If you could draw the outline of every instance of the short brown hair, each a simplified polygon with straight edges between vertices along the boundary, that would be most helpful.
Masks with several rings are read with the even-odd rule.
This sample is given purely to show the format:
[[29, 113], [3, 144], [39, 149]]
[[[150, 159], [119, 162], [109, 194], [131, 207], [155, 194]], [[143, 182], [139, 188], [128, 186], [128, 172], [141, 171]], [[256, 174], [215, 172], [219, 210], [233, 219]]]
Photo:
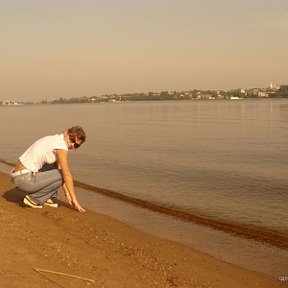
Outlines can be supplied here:
[[86, 140], [86, 134], [82, 127], [78, 126], [74, 126], [74, 127], [69, 128], [68, 131], [69, 136], [75, 138], [77, 137], [80, 141], [81, 139], [81, 143], [84, 143]]

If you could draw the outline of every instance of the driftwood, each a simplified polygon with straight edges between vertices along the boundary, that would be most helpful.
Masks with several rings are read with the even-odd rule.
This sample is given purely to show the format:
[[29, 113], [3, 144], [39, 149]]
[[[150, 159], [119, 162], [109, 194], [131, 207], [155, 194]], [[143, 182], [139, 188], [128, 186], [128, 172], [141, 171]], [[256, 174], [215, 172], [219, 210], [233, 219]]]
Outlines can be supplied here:
[[69, 274], [53, 271], [44, 269], [34, 268], [35, 271], [44, 277], [53, 282], [59, 286], [63, 288], [67, 288], [67, 287], [58, 282], [46, 275], [44, 274], [47, 273], [63, 276], [66, 277], [75, 278], [73, 279], [78, 279], [92, 283], [95, 283], [95, 281], [91, 279], [82, 277], [80, 276]]

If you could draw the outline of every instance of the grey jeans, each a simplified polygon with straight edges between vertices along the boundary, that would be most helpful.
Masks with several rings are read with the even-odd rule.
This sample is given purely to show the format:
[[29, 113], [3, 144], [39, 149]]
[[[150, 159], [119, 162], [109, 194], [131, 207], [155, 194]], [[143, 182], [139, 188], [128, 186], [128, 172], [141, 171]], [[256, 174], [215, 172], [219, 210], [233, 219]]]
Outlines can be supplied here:
[[19, 175], [15, 177], [12, 177], [12, 181], [19, 190], [28, 194], [31, 199], [35, 202], [40, 205], [44, 204], [46, 201], [52, 197], [57, 197], [58, 188], [63, 184], [62, 176], [59, 170], [53, 167], [53, 169], [45, 171], [45, 169], [36, 173], [28, 173]]

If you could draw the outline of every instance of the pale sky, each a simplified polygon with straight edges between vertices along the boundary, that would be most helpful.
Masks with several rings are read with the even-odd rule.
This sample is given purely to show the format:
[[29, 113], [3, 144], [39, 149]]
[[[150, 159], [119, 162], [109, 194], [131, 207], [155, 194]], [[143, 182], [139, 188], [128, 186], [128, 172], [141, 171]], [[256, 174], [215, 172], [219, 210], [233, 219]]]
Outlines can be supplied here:
[[271, 80], [275, 84], [288, 84], [288, 0], [282, 0], [54, 0], [0, 0], [0, 84], [0, 101], [8, 99], [16, 101], [40, 101], [45, 99], [64, 98], [120, 93], [201, 89], [219, 89], [268, 87]]

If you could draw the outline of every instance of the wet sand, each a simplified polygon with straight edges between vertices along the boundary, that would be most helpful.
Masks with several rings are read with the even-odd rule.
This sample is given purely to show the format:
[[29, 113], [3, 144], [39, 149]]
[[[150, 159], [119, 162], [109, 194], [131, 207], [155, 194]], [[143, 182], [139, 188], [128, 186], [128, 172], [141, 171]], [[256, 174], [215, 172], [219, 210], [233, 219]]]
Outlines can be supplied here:
[[[288, 284], [281, 282], [276, 278], [254, 272], [223, 262], [205, 254], [201, 253], [183, 245], [151, 236], [130, 227], [114, 219], [88, 211], [81, 214], [64, 204], [57, 209], [53, 208], [34, 209], [23, 207], [19, 204], [24, 196], [13, 187], [6, 174], [0, 172], [0, 221], [1, 229], [0, 238], [1, 242], [0, 251], [1, 258], [0, 265], [0, 279], [1, 287], [19, 287], [23, 288], [46, 287], [132, 287], [200, 287], [204, 288], [213, 287], [265, 287], [284, 287]], [[85, 277], [94, 280], [95, 284], [68, 277], [46, 273], [45, 275], [51, 277], [58, 285], [37, 272], [33, 268], [43, 269]]]
[[204, 225], [210, 227], [239, 236], [243, 236], [247, 238], [262, 242], [267, 243], [283, 248], [288, 248], [288, 235], [286, 234], [274, 231], [252, 227], [231, 223], [221, 221], [194, 214], [190, 212], [178, 210], [178, 209], [170, 207], [161, 206], [148, 201], [122, 194], [115, 191], [110, 190], [97, 187], [78, 181], [74, 181], [76, 187], [84, 188], [84, 189], [116, 199], [121, 200], [127, 203], [140, 207], [178, 218], [182, 220], [198, 224]]

